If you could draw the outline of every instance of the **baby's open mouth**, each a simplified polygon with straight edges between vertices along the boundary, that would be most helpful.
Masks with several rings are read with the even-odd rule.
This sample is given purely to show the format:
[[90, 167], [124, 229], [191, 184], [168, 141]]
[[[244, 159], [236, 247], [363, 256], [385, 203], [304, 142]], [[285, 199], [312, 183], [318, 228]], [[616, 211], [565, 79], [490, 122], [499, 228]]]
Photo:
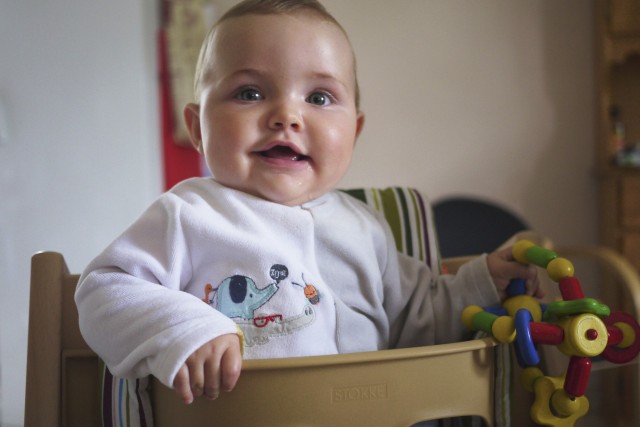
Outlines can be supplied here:
[[291, 148], [286, 146], [278, 145], [267, 150], [259, 152], [262, 157], [285, 160], [296, 161], [304, 161], [309, 159], [309, 157], [305, 155], [298, 153]]

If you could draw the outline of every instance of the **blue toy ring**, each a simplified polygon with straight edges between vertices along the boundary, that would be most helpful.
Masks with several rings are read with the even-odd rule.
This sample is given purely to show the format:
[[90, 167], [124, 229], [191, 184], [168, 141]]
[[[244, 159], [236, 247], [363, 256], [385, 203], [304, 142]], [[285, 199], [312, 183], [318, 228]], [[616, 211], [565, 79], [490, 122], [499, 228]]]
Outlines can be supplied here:
[[517, 311], [514, 319], [516, 332], [515, 347], [519, 364], [523, 367], [532, 366], [537, 366], [540, 362], [540, 357], [535, 347], [530, 330], [530, 324], [533, 320], [531, 313], [526, 309], [521, 309]]

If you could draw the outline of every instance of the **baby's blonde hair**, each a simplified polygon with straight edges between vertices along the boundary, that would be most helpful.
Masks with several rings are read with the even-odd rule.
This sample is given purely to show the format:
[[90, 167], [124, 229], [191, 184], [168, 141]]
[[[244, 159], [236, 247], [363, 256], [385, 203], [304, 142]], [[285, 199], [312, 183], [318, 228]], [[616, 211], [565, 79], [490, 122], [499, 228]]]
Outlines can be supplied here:
[[[196, 101], [199, 101], [201, 90], [201, 83], [205, 77], [213, 36], [218, 26], [225, 21], [232, 18], [255, 14], [262, 15], [292, 14], [303, 11], [308, 11], [316, 14], [323, 20], [331, 23], [337, 26], [349, 41], [347, 33], [341, 25], [326, 9], [318, 0], [244, 0], [234, 6], [230, 9], [212, 26], [204, 40], [200, 51], [195, 73], [194, 86], [194, 93]], [[355, 56], [352, 52], [353, 59], [355, 92], [355, 101], [356, 109], [359, 110], [360, 104], [360, 95], [358, 82], [356, 72], [356, 65]]]

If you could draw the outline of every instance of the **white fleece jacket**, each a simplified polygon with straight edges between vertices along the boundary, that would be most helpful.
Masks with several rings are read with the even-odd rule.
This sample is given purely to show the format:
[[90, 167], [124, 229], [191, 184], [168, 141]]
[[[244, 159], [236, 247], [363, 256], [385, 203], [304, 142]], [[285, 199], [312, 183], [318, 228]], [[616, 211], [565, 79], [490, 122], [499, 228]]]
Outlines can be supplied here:
[[375, 350], [434, 344], [459, 340], [463, 335], [460, 313], [467, 304], [490, 305], [500, 301], [483, 256], [463, 267], [457, 275], [434, 278], [426, 264], [397, 253], [391, 231], [379, 214], [347, 195], [336, 191], [298, 207], [281, 206], [223, 186], [210, 178], [195, 178], [179, 184], [152, 204], [143, 215], [89, 264], [80, 279], [76, 294], [81, 331], [88, 344], [103, 358], [113, 373], [125, 377], [141, 377], [152, 374], [169, 387], [186, 358], [200, 346], [219, 335], [236, 332], [239, 325], [245, 335], [245, 358], [287, 357]]

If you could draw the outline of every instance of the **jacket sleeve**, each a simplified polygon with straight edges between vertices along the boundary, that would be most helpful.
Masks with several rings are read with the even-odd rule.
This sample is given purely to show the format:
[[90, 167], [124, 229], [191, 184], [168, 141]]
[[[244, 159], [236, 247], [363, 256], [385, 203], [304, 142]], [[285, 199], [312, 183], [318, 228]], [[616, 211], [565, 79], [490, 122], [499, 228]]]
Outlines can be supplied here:
[[81, 333], [91, 348], [102, 358], [113, 373], [125, 377], [141, 377], [152, 374], [170, 388], [177, 372], [189, 355], [203, 344], [223, 334], [236, 333], [236, 327], [234, 322], [193, 295], [183, 291], [191, 276], [187, 226], [190, 220], [177, 197], [169, 194], [156, 201], [139, 219], [92, 261], [82, 274], [75, 294]]
[[466, 264], [454, 275], [442, 275], [435, 278], [427, 264], [399, 253], [397, 257], [390, 257], [385, 274], [387, 283], [395, 283], [391, 289], [387, 288], [385, 296], [390, 322], [390, 346], [396, 348], [420, 346], [460, 341], [465, 338], [465, 330], [461, 318], [462, 311], [467, 305], [474, 304], [484, 307], [498, 304], [500, 300], [486, 263], [486, 255], [482, 255]]

